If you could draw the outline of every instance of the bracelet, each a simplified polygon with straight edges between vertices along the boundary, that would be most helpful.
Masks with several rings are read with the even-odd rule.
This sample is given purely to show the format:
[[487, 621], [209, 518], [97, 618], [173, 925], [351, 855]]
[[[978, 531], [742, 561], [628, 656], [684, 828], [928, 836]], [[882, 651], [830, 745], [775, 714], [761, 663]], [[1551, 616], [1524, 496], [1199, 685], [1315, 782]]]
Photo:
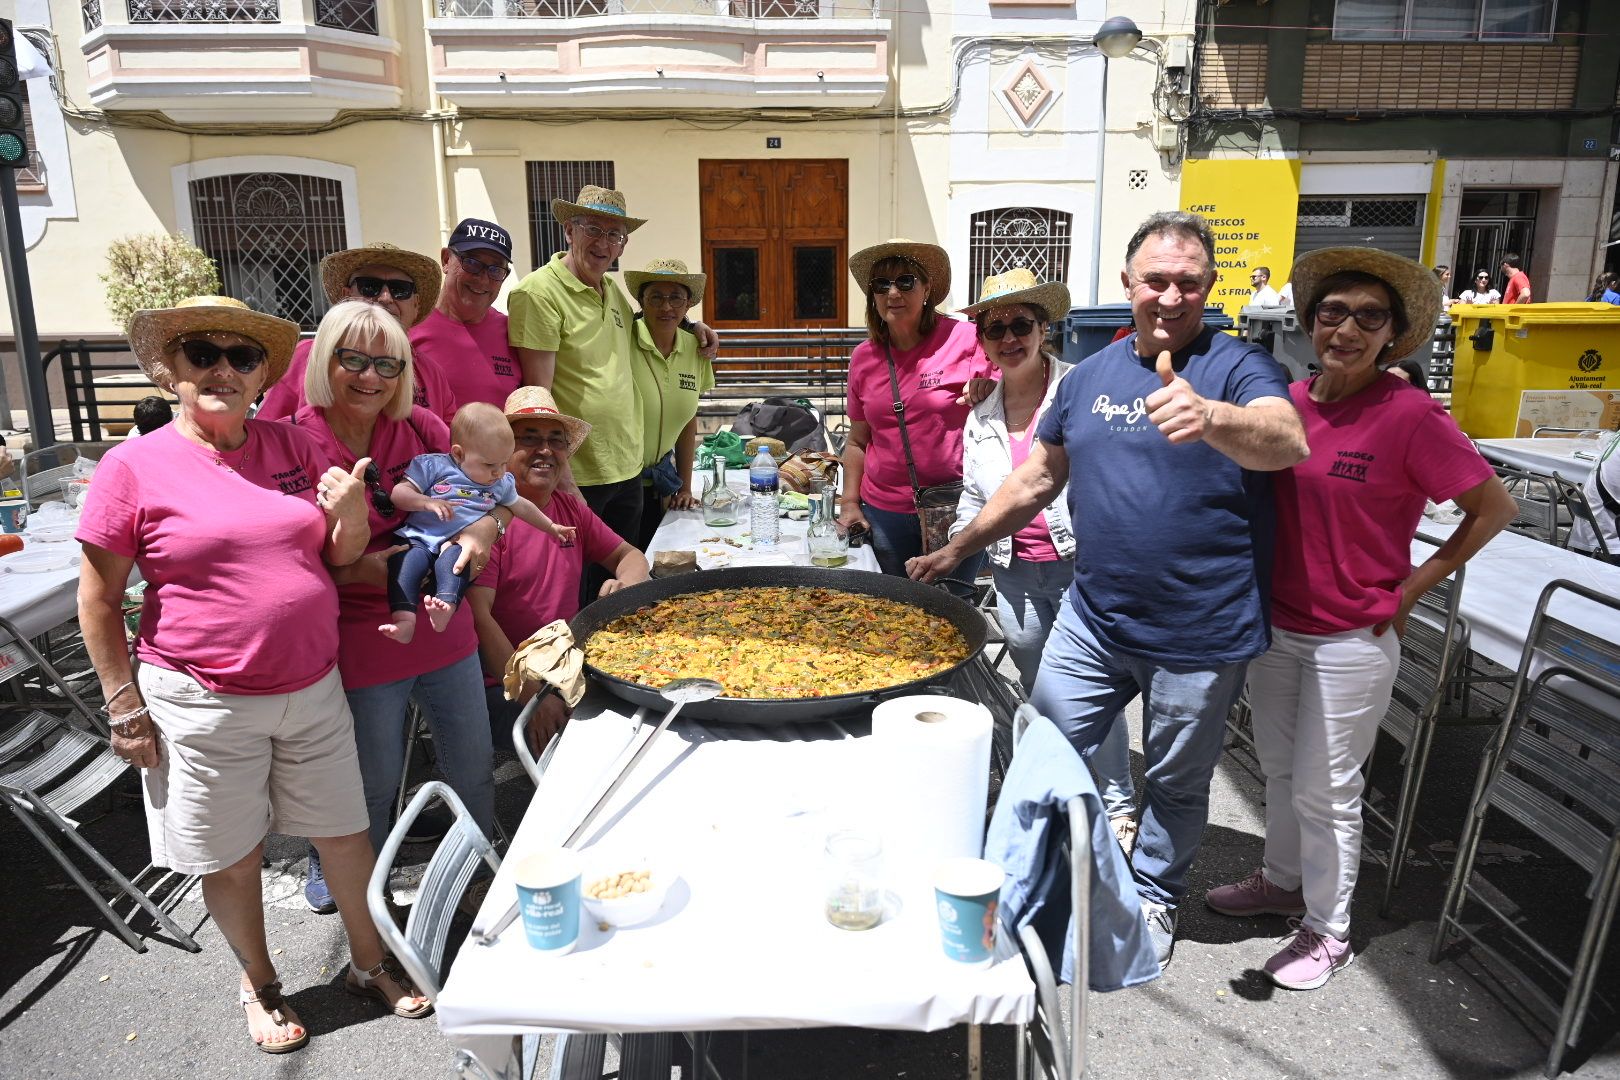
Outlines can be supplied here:
[[492, 512], [488, 516], [495, 522], [497, 530], [497, 542], [503, 539], [506, 531], [506, 527], [498, 516]]
[[133, 738], [138, 737], [144, 733], [136, 723], [141, 719], [150, 715], [149, 707], [143, 706], [131, 712], [110, 720], [109, 727], [114, 734], [124, 738]]

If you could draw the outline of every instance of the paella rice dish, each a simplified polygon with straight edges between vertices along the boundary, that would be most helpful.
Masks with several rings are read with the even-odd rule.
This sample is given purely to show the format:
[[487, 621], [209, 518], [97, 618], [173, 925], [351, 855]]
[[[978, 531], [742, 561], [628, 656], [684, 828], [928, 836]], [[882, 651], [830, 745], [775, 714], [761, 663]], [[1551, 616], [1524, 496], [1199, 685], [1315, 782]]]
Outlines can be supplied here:
[[968, 649], [962, 634], [946, 619], [896, 601], [820, 588], [764, 588], [705, 591], [670, 597], [606, 624], [590, 636], [586, 644], [586, 661], [607, 674], [639, 684], [657, 686], [677, 678], [711, 678], [721, 683], [730, 698], [794, 699], [867, 692], [917, 680], [948, 670], [966, 657]]

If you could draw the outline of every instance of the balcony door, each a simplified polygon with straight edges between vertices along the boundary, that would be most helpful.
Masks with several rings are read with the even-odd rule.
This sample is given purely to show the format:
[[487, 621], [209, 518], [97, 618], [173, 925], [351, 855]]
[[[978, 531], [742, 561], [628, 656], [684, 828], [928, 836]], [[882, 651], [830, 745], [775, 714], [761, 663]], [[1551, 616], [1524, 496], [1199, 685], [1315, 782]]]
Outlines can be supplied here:
[[842, 326], [846, 324], [847, 284], [848, 165], [846, 160], [704, 160], [699, 162], [703, 270], [708, 276], [703, 319], [716, 328], [751, 329]]

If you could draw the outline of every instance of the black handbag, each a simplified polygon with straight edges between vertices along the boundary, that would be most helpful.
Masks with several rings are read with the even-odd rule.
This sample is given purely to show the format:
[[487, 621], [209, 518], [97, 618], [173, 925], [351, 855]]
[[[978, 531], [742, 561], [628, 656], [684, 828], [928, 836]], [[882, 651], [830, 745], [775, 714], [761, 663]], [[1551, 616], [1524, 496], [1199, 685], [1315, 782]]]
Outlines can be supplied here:
[[924, 487], [919, 485], [895, 366], [889, 346], [886, 342], [884, 348], [893, 399], [892, 407], [897, 420], [921, 532], [923, 554], [939, 550], [949, 542], [949, 530], [956, 520], [958, 504], [964, 488], [963, 482], [958, 481]]

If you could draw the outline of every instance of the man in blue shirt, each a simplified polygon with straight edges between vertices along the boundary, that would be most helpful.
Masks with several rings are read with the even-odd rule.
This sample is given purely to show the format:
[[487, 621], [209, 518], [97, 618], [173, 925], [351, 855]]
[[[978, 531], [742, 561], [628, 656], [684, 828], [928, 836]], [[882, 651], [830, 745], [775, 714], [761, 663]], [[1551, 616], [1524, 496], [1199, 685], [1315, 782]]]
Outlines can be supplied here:
[[1267, 352], [1203, 325], [1203, 303], [1216, 278], [1213, 236], [1201, 216], [1169, 211], [1148, 218], [1128, 243], [1122, 280], [1131, 300], [1135, 332], [1084, 360], [1061, 382], [1026, 462], [1011, 474], [979, 515], [943, 549], [909, 564], [911, 577], [931, 581], [985, 545], [1019, 530], [1066, 488], [1077, 543], [1074, 583], [1048, 641], [1031, 700], [1082, 752], [1100, 742], [1129, 700], [1143, 696], [1146, 770], [1142, 822], [1131, 866], [1161, 965], [1169, 962], [1177, 911], [1207, 820], [1209, 789], [1228, 712], [1241, 690], [1247, 662], [1268, 648], [1267, 601], [1272, 522], [1269, 472], [1288, 468], [1308, 456], [1303, 427], [1289, 398], [1285, 372]]

